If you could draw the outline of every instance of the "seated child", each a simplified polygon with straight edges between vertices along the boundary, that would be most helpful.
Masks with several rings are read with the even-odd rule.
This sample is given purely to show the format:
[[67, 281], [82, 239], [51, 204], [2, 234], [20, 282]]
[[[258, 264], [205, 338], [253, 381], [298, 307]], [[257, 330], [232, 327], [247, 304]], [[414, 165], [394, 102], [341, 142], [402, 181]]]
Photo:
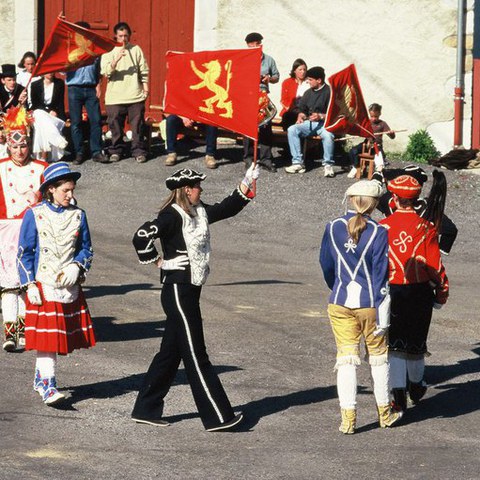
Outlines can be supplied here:
[[[382, 106], [376, 103], [372, 103], [368, 109], [372, 128], [375, 135], [375, 142], [384, 159], [383, 144], [383, 133], [387, 134], [391, 139], [395, 139], [395, 132], [391, 130], [387, 123], [380, 119], [382, 111]], [[349, 153], [351, 169], [347, 176], [349, 178], [355, 178], [356, 173], [360, 163], [359, 154], [361, 154], [365, 144], [365, 151], [374, 155], [375, 152], [372, 139], [365, 139], [363, 142], [353, 147], [352, 148]]]

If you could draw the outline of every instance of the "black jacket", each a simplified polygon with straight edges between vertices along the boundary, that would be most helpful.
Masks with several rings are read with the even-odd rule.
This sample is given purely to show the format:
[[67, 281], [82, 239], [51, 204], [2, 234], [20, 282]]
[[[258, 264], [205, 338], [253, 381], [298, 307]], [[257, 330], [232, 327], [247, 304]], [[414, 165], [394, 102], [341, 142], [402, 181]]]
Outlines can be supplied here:
[[10, 96], [3, 84], [0, 84], [0, 107], [2, 112], [6, 112], [10, 107], [14, 106], [18, 106], [19, 102], [18, 101], [20, 95], [24, 89], [24, 87], [18, 84], [15, 87], [13, 91], [13, 99], [6, 107], [6, 105], [10, 98]]
[[41, 109], [48, 112], [55, 111], [59, 119], [65, 120], [66, 116], [64, 103], [65, 85], [63, 80], [54, 77], [53, 82], [53, 93], [50, 105], [45, 103], [44, 92], [44, 84], [43, 79], [39, 79], [31, 84], [30, 100], [32, 110]]
[[[156, 220], [145, 223], [138, 229], [133, 238], [133, 244], [139, 258], [140, 263], [147, 264], [155, 262], [160, 256], [167, 261], [186, 253], [187, 249], [186, 243], [183, 233], [183, 221], [181, 216], [174, 207], [170, 206], [160, 211]], [[209, 224], [234, 216], [238, 213], [250, 202], [237, 188], [230, 195], [220, 202], [213, 205], [202, 204], [205, 209]], [[184, 270], [175, 270], [161, 271], [161, 279], [163, 283], [192, 283], [192, 273], [189, 264]], [[157, 238], [161, 240], [163, 255], [159, 254], [154, 244]]]

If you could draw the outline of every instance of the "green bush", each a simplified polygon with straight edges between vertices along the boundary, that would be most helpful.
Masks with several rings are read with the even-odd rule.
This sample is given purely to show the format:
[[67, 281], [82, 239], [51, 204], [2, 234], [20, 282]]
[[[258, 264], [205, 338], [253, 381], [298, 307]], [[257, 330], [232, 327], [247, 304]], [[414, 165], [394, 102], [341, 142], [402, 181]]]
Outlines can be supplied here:
[[440, 153], [437, 149], [432, 139], [427, 131], [422, 129], [417, 131], [409, 136], [409, 141], [405, 152], [405, 156], [408, 161], [420, 163], [429, 163], [431, 160], [439, 157]]

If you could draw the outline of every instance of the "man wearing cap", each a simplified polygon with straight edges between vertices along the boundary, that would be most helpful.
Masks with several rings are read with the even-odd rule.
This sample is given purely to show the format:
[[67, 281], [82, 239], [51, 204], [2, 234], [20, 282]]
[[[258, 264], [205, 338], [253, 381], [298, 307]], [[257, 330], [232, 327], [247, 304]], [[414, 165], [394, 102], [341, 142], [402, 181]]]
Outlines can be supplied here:
[[0, 161], [0, 285], [2, 289], [1, 301], [5, 334], [4, 351], [14, 351], [17, 346], [21, 347], [25, 346], [24, 331], [25, 305], [23, 293], [20, 289], [20, 281], [17, 268], [16, 258], [19, 235], [22, 219], [29, 207], [37, 203], [39, 196], [38, 192], [47, 163], [32, 159], [30, 155], [30, 144], [29, 129], [33, 120], [28, 115], [24, 108], [12, 109], [2, 118], [2, 125], [6, 134], [9, 157]]
[[433, 224], [421, 218], [413, 209], [421, 191], [421, 184], [411, 175], [401, 175], [388, 183], [388, 189], [392, 194], [396, 209], [394, 213], [380, 222], [388, 230], [389, 250], [389, 277], [391, 300], [391, 322], [389, 334], [390, 381], [396, 408], [405, 411], [407, 405], [406, 398], [407, 374], [410, 384], [410, 396], [415, 404], [422, 398], [426, 391], [426, 384], [424, 380], [424, 357], [427, 353], [427, 337], [433, 308], [441, 308], [447, 301], [449, 290], [448, 280], [441, 258], [438, 242], [438, 234]]
[[293, 174], [298, 173], [305, 173], [306, 170], [303, 157], [301, 145], [301, 138], [309, 137], [318, 135], [321, 136], [323, 148], [323, 158], [322, 162], [325, 177], [334, 177], [334, 172], [333, 167], [334, 161], [333, 157], [334, 151], [334, 135], [324, 128], [324, 123], [331, 93], [330, 88], [325, 82], [325, 72], [323, 68], [318, 65], [307, 70], [306, 78], [309, 83], [311, 88], [304, 93], [300, 100], [298, 107], [300, 111], [298, 115], [296, 124], [292, 125], [288, 128], [288, 140], [291, 156], [292, 154], [292, 165], [285, 168], [285, 172]]
[[11, 107], [25, 104], [27, 97], [27, 93], [25, 89], [17, 83], [15, 65], [11, 64], [3, 64], [1, 67], [1, 71], [0, 76], [2, 85], [0, 87], [0, 111], [5, 112]]
[[[276, 172], [276, 168], [273, 163], [272, 148], [273, 137], [271, 121], [259, 127], [258, 146], [259, 144], [259, 164], [267, 170], [271, 172]], [[270, 56], [262, 52], [260, 76], [260, 90], [269, 94], [269, 85], [278, 83], [280, 76], [275, 60]], [[248, 48], [257, 48], [262, 46], [263, 37], [260, 33], [253, 32], [244, 37]], [[249, 138], [244, 138], [244, 157], [247, 167], [251, 162], [252, 150], [252, 142]]]

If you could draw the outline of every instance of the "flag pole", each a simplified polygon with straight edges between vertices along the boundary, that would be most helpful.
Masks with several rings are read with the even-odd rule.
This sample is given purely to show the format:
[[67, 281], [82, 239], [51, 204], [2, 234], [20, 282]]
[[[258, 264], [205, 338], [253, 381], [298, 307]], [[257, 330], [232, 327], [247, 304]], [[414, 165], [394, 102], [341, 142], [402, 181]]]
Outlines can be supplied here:
[[[257, 154], [258, 140], [258, 135], [257, 137], [254, 141], [253, 154], [253, 167], [255, 168], [257, 164], [257, 158], [258, 152]], [[256, 196], [256, 179], [253, 180], [252, 189], [254, 196]]]

